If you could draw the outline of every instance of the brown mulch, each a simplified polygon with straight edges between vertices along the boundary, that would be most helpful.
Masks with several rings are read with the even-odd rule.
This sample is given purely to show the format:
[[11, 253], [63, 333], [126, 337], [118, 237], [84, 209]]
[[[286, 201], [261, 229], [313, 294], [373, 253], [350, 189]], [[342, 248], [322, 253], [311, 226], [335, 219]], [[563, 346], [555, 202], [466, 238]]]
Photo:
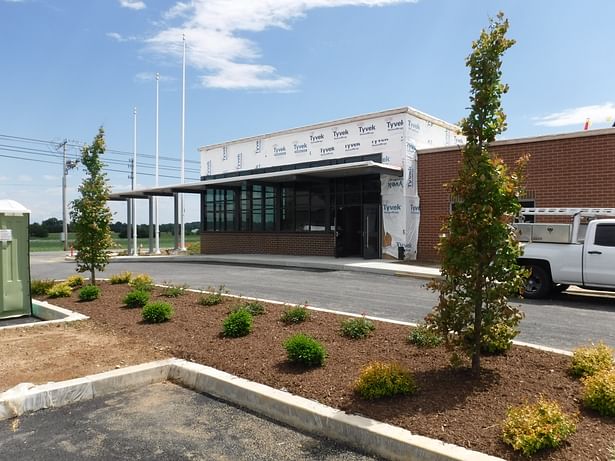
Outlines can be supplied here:
[[[541, 460], [609, 460], [608, 450], [615, 442], [615, 420], [584, 410], [580, 402], [581, 383], [567, 374], [569, 357], [516, 346], [504, 356], [482, 358], [482, 378], [474, 379], [466, 369], [452, 369], [444, 348], [421, 349], [406, 343], [409, 327], [377, 322], [375, 331], [366, 339], [352, 340], [341, 337], [339, 331], [341, 316], [315, 311], [306, 323], [288, 327], [279, 321], [282, 306], [266, 304], [266, 314], [254, 318], [254, 332], [244, 338], [228, 339], [221, 337], [221, 325], [228, 312], [240, 302], [228, 297], [220, 306], [204, 307], [198, 304], [199, 294], [188, 293], [178, 298], [162, 298], [158, 288], [152, 297], [170, 302], [176, 311], [172, 321], [152, 326], [141, 322], [140, 309], [128, 309], [120, 302], [129, 287], [123, 285], [110, 285], [102, 282], [102, 298], [92, 302], [79, 302], [75, 293], [69, 298], [48, 300], [53, 303], [88, 315], [96, 332], [109, 334], [112, 340], [99, 346], [99, 355], [121, 351], [133, 362], [136, 354], [144, 353], [143, 361], [156, 357], [173, 356], [201, 363], [258, 382], [291, 392], [349, 412], [359, 414], [408, 429], [412, 432], [511, 460], [527, 459], [514, 452], [501, 441], [501, 423], [508, 407], [534, 401], [541, 395], [559, 402], [564, 411], [579, 414], [577, 431], [563, 448], [541, 453], [531, 458]], [[416, 395], [373, 402], [365, 402], [353, 394], [352, 385], [362, 367], [372, 361], [395, 361], [412, 370], [420, 389]], [[324, 368], [304, 370], [288, 364], [282, 342], [296, 331], [312, 335], [326, 346], [328, 358]], [[49, 369], [64, 369], [73, 357], [58, 357]]]

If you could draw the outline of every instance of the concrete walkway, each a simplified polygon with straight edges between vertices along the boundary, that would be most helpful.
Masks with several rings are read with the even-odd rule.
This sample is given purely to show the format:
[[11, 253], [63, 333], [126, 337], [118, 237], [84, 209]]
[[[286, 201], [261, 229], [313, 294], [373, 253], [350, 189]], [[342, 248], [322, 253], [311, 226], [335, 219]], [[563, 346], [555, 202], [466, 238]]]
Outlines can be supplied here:
[[393, 260], [377, 259], [368, 260], [360, 258], [343, 258], [308, 256], [269, 255], [255, 254], [251, 255], [243, 254], [227, 254], [223, 255], [163, 255], [141, 256], [116, 256], [113, 260], [125, 262], [144, 262], [153, 261], [160, 262], [165, 261], [170, 263], [174, 262], [214, 264], [218, 263], [254, 266], [261, 266], [295, 268], [319, 270], [350, 271], [373, 273], [383, 275], [408, 276], [431, 279], [440, 275], [439, 267], [432, 265], [415, 264]]

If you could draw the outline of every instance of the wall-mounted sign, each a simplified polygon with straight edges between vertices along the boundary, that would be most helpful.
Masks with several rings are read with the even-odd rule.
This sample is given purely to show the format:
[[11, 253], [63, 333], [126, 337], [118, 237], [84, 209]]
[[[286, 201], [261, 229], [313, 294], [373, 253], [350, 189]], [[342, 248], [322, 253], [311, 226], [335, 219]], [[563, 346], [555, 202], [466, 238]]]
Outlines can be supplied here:
[[0, 242], [7, 242], [12, 241], [12, 230], [10, 229], [0, 229]]

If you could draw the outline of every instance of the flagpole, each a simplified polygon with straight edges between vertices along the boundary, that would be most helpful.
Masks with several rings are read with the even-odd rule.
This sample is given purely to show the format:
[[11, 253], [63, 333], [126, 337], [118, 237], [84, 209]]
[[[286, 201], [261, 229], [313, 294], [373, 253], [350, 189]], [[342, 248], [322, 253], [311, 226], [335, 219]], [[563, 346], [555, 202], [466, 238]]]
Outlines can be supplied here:
[[[155, 137], [156, 135], [155, 144], [155, 184], [157, 188], [159, 185], [159, 84], [160, 76], [158, 72], [156, 74], [156, 110]], [[155, 254], [160, 254], [159, 227], [159, 197], [154, 195], [155, 219]]]
[[[137, 109], [135, 106], [133, 109], [134, 126], [133, 137], [133, 154], [132, 177], [132, 188], [133, 192], [136, 188], [137, 182]], [[133, 201], [132, 208], [133, 241], [134, 242], [133, 249], [133, 254], [138, 256], [138, 246], [136, 215], [136, 199], [130, 199]]]
[[[182, 103], [181, 126], [181, 146], [180, 150], [181, 160], [181, 166], [180, 181], [183, 185], [185, 181], [184, 171], [185, 127], [185, 92], [186, 70], [186, 44], [185, 33], [182, 36], [183, 47], [182, 70]], [[185, 233], [184, 210], [184, 194], [180, 193], [179, 197], [180, 215], [180, 234], [181, 238], [180, 243], [180, 250], [184, 252], [186, 248], [185, 243]]]

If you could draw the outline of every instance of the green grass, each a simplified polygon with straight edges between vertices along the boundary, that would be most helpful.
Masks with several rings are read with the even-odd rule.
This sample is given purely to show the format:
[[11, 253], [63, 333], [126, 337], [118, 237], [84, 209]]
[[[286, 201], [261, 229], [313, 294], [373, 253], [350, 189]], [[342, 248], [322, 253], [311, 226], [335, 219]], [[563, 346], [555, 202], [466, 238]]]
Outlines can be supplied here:
[[[60, 241], [60, 234], [51, 234], [46, 238], [36, 238], [30, 240], [30, 252], [57, 251], [63, 251], [63, 242]], [[174, 237], [169, 233], [160, 233], [160, 249], [174, 248]], [[113, 239], [118, 250], [126, 250], [127, 246], [127, 239], [120, 239], [116, 237], [116, 234], [113, 234]], [[191, 243], [196, 243], [200, 242], [200, 235], [190, 234], [186, 234], [185, 240], [186, 244]], [[142, 246], [144, 252], [147, 252], [149, 244], [147, 238], [140, 238], [137, 245]], [[74, 241], [74, 234], [69, 232], [69, 242]]]

